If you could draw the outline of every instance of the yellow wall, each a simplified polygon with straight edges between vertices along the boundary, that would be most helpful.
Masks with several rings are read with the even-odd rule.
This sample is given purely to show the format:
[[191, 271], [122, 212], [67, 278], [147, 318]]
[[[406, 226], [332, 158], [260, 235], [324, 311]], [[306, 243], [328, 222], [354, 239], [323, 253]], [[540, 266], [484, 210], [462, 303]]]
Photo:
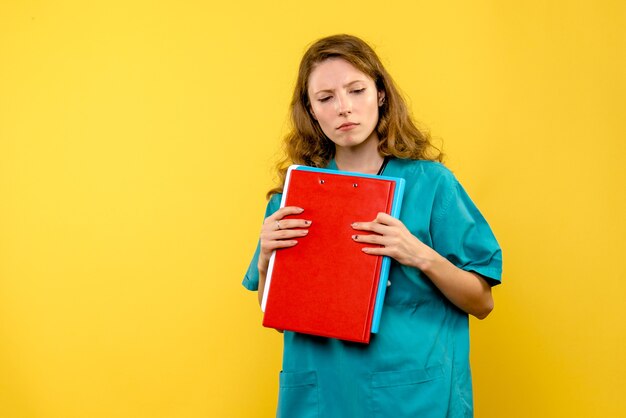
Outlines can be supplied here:
[[287, 108], [299, 58], [310, 40], [338, 32], [358, 34], [372, 43], [410, 100], [416, 115], [444, 145], [450, 165], [490, 221], [505, 251], [505, 284], [495, 290], [496, 310], [486, 322], [472, 321], [472, 355], [477, 417], [626, 417], [626, 321], [625, 214], [626, 9], [624, 1], [436, 2], [432, 1], [380, 2], [369, 1], [245, 2], [61, 1], [4, 0], [0, 5], [0, 418], [136, 418], [273, 417], [281, 352], [280, 334], [262, 328], [255, 297], [239, 285], [256, 241], [280, 137], [286, 128]]

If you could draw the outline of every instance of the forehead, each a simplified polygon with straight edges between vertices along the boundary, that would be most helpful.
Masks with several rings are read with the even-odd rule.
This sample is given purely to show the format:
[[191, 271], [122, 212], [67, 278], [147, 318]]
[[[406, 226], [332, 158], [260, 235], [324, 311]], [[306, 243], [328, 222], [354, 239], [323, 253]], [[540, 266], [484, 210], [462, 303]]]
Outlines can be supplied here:
[[320, 90], [339, 88], [354, 81], [360, 80], [373, 83], [373, 80], [366, 74], [359, 70], [349, 62], [341, 58], [329, 58], [315, 65], [308, 79], [308, 89], [311, 93]]

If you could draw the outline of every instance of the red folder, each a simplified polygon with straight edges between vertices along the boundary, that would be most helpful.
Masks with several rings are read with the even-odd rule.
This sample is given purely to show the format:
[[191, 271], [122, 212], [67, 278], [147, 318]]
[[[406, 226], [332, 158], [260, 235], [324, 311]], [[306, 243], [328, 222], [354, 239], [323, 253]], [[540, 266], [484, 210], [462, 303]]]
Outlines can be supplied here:
[[350, 224], [356, 221], [372, 221], [380, 211], [392, 214], [397, 179], [305, 167], [292, 166], [288, 173], [281, 206], [298, 206], [304, 208], [304, 213], [290, 217], [312, 220], [308, 235], [299, 239], [296, 246], [275, 251], [271, 258], [266, 281], [263, 304], [264, 314], [263, 325], [272, 328], [365, 343], [369, 342], [374, 311], [381, 273], [382, 257], [365, 254], [361, 250], [366, 244], [355, 242], [351, 235], [367, 233], [352, 229]]

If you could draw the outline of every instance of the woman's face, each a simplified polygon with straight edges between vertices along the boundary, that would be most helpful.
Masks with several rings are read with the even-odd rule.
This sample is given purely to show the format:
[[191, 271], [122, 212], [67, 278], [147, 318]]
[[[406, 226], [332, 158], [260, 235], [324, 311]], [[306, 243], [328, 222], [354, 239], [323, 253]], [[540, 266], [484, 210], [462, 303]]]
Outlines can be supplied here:
[[310, 111], [328, 138], [338, 147], [357, 147], [373, 141], [378, 142], [378, 137], [375, 131], [379, 116], [379, 109], [385, 94], [377, 91], [374, 80], [354, 67], [348, 62], [340, 58], [330, 58], [316, 65], [308, 78], [308, 94], [311, 105]]

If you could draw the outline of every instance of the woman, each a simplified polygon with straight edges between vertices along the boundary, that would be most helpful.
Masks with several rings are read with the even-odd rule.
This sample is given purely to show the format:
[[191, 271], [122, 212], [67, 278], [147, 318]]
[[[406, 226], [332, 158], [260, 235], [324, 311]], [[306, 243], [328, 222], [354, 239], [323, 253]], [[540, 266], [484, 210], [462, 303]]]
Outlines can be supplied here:
[[[321, 39], [312, 45], [303, 56], [291, 105], [293, 130], [286, 138], [287, 157], [278, 170], [283, 184], [287, 163], [405, 178], [406, 186], [400, 220], [382, 213], [374, 219], [355, 219], [353, 241], [380, 245], [361, 249], [368, 254], [389, 256], [393, 258], [379, 332], [365, 345], [289, 332], [284, 333], [283, 369], [280, 375], [278, 417], [468, 417], [473, 415], [469, 351], [468, 313], [483, 320], [493, 308], [491, 287], [501, 281], [501, 250], [487, 223], [451, 172], [441, 164], [441, 154], [430, 142], [429, 137], [416, 128], [396, 87], [373, 50], [358, 38], [345, 34]], [[271, 192], [258, 247], [243, 282], [245, 288], [258, 291], [261, 301], [270, 255], [275, 250], [285, 250], [306, 237], [309, 228], [314, 228], [302, 208], [292, 207], [279, 209], [282, 185]], [[299, 219], [282, 219], [295, 213]], [[358, 234], [368, 230], [375, 234]]]

